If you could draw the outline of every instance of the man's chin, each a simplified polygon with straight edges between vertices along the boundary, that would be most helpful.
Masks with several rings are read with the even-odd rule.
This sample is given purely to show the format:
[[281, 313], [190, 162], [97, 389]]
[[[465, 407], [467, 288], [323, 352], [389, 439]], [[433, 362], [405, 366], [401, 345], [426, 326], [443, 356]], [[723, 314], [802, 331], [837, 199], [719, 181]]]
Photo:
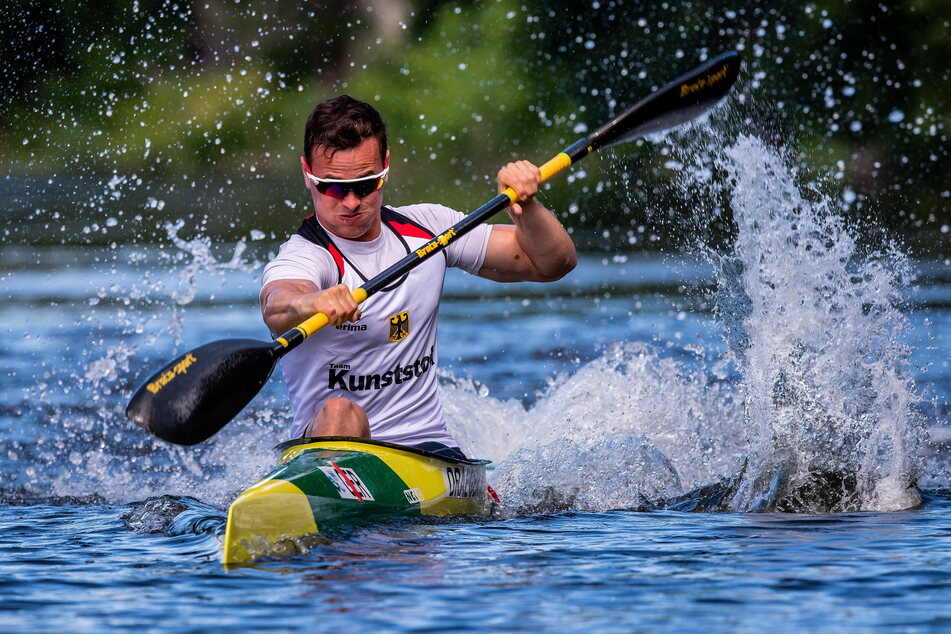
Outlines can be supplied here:
[[346, 221], [346, 220], [336, 223], [332, 229], [335, 234], [343, 238], [351, 240], [357, 240], [366, 239], [367, 234], [371, 231], [373, 225], [372, 222], [368, 222], [363, 218]]

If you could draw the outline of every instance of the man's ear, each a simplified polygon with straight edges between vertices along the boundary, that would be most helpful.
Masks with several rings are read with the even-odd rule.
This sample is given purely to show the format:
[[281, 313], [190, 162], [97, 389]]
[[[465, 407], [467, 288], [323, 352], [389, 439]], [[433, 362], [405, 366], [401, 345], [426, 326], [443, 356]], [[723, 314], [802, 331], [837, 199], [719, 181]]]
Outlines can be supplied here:
[[307, 161], [305, 157], [301, 157], [301, 163], [302, 175], [306, 188], [309, 189], [313, 186], [310, 180], [307, 175], [310, 171]]

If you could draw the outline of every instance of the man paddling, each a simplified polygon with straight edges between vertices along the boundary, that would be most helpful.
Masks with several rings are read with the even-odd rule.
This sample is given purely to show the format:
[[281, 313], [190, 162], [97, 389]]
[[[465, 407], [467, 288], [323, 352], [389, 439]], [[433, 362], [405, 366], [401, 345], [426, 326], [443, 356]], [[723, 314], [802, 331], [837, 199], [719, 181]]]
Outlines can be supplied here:
[[436, 331], [439, 302], [446, 268], [452, 266], [500, 282], [558, 280], [575, 267], [575, 245], [557, 218], [535, 198], [542, 180], [538, 168], [526, 160], [507, 164], [497, 175], [500, 192], [511, 186], [521, 202], [508, 208], [513, 225], [481, 225], [448, 246], [439, 257], [431, 257], [359, 307], [350, 292], [410, 252], [422, 247], [462, 218], [463, 214], [436, 204], [419, 204], [392, 208], [383, 206], [383, 192], [390, 168], [383, 118], [372, 106], [345, 95], [318, 104], [307, 120], [302, 168], [305, 185], [312, 195], [315, 211], [280, 249], [280, 254], [265, 267], [260, 298], [264, 320], [275, 337], [320, 311], [327, 315], [332, 326], [319, 331], [280, 361], [294, 412], [292, 437], [346, 436], [376, 439], [461, 455], [447, 429], [438, 396], [435, 369], [438, 353]]

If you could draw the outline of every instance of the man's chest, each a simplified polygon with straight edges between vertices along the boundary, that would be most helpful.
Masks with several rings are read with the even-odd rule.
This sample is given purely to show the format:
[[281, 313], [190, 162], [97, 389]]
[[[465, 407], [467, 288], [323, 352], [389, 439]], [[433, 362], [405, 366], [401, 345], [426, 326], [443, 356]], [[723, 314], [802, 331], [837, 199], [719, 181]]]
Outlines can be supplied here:
[[[357, 322], [344, 324], [332, 328], [336, 346], [365, 349], [403, 347], [420, 337], [431, 339], [435, 330], [445, 273], [445, 258], [435, 257], [429, 259], [400, 280], [366, 300], [361, 306], [361, 317]], [[352, 289], [365, 282], [357, 273], [346, 271], [342, 282]]]

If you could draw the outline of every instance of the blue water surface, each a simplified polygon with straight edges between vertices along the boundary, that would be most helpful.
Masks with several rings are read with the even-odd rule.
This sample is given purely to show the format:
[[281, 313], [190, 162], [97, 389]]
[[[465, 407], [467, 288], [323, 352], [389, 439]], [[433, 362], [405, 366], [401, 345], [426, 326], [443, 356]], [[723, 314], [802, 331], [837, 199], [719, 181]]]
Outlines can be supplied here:
[[761, 631], [766, 624], [783, 631], [896, 630], [922, 631], [951, 625], [948, 590], [951, 573], [951, 500], [935, 493], [920, 509], [904, 512], [827, 515], [592, 512], [568, 512], [500, 521], [395, 523], [364, 529], [298, 557], [227, 570], [217, 562], [217, 541], [212, 534], [171, 536], [131, 534], [119, 518], [124, 508], [114, 505], [0, 506], [0, 547], [3, 603], [0, 626], [4, 631], [97, 631], [110, 628], [173, 632], [236, 629], [244, 631], [298, 630], [469, 631]]
[[[949, 283], [942, 263], [919, 263], [923, 282], [907, 309], [917, 389], [926, 396], [918, 409], [935, 438], [921, 450], [928, 455], [925, 498], [919, 509], [815, 515], [612, 510], [441, 521], [399, 521], [342, 532], [296, 556], [226, 570], [218, 560], [226, 502], [251, 481], [220, 482], [216, 474], [228, 474], [226, 458], [201, 472], [215, 448], [161, 453], [121, 416], [124, 403], [144, 372], [181, 350], [224, 336], [265, 338], [256, 303], [258, 270], [201, 273], [195, 300], [179, 307], [129, 291], [144, 275], [127, 253], [58, 250], [27, 252], [10, 248], [2, 252], [6, 300], [0, 311], [9, 333], [0, 346], [6, 369], [2, 383], [0, 486], [0, 631], [339, 631], [761, 631], [765, 627], [786, 631], [930, 631], [951, 626], [951, 495], [947, 494], [947, 448], [939, 433], [946, 428], [951, 371], [948, 367]], [[495, 285], [455, 272], [448, 279], [440, 329], [442, 364], [456, 376], [473, 380], [499, 399], [514, 399], [530, 407], [558, 374], [571, 375], [615, 342], [648, 341], [669, 357], [699, 366], [727, 349], [711, 300], [711, 267], [686, 258], [585, 256], [575, 275], [549, 286]], [[288, 421], [283, 391], [277, 376], [236, 430], [256, 430], [255, 442], [278, 441]], [[192, 471], [202, 474], [189, 499], [172, 497], [189, 510], [180, 518], [155, 516], [151, 525], [128, 524], [137, 504]], [[178, 265], [149, 273], [169, 289], [181, 284]], [[102, 360], [117, 362], [111, 372], [92, 372]], [[182, 320], [178, 341], [168, 322]], [[267, 470], [251, 465], [244, 479]], [[139, 342], [126, 356], [121, 345]]]

